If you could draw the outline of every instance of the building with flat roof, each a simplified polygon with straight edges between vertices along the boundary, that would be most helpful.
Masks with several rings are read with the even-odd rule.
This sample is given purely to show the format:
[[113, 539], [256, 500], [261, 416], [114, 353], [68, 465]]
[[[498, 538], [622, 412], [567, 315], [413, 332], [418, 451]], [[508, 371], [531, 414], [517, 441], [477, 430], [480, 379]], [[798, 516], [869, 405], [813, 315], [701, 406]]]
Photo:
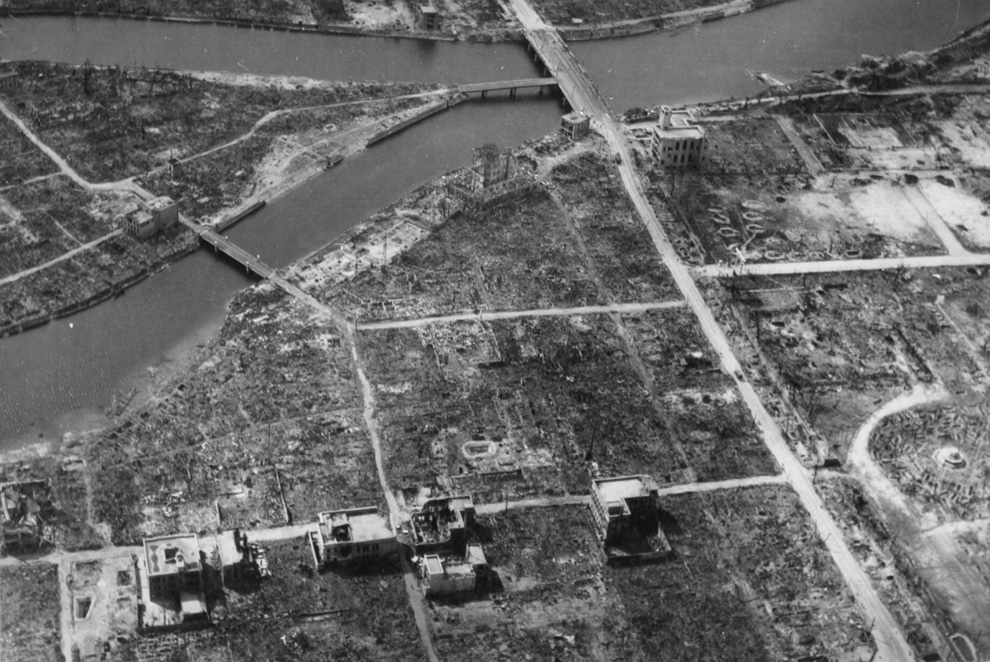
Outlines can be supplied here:
[[398, 543], [392, 530], [390, 520], [374, 506], [326, 512], [318, 514], [321, 560], [325, 564], [347, 563], [357, 561], [371, 561], [394, 557], [398, 551]]
[[207, 613], [202, 582], [202, 573], [203, 567], [198, 540], [195, 534], [180, 534], [147, 539], [143, 540], [145, 568], [146, 567], [150, 599], [157, 604], [179, 613], [182, 621], [207, 617]]
[[610, 560], [620, 557], [667, 558], [673, 553], [660, 526], [659, 490], [652, 478], [643, 474], [609, 478], [593, 479], [590, 507], [594, 527], [605, 548]]
[[674, 111], [668, 106], [662, 106], [658, 123], [653, 131], [651, 150], [659, 166], [666, 167], [676, 167], [703, 166], [707, 156], [707, 142], [704, 129], [695, 124], [693, 115], [687, 110]]
[[564, 115], [561, 119], [561, 130], [572, 140], [579, 140], [588, 134], [590, 129], [590, 117], [580, 112], [575, 111]]
[[178, 222], [178, 203], [166, 196], [161, 196], [148, 201], [142, 201], [138, 208], [125, 216], [124, 225], [125, 231], [143, 240], [147, 239]]
[[450, 556], [444, 557], [435, 554], [425, 556], [420, 566], [420, 572], [424, 594], [432, 596], [469, 592], [476, 589], [479, 577], [484, 575], [488, 567], [487, 560], [480, 545], [467, 545], [462, 556]]
[[431, 2], [417, 4], [420, 22], [420, 26], [423, 30], [430, 31], [436, 31], [440, 29], [441, 21], [441, 16], [435, 5]]

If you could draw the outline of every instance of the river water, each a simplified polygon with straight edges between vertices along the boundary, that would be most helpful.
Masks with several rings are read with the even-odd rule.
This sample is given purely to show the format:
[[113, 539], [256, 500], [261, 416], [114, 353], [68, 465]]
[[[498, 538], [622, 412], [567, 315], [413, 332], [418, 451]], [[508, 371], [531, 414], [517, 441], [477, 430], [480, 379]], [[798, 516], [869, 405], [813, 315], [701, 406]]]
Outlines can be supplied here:
[[[726, 21], [705, 24], [673, 35], [659, 34], [571, 45], [615, 109], [746, 95], [758, 90], [745, 70], [763, 70], [787, 80], [815, 68], [839, 67], [866, 52], [879, 53], [931, 48], [987, 16], [986, 0], [793, 0], [787, 3]], [[147, 385], [146, 373], [172, 364], [192, 347], [207, 340], [218, 330], [230, 298], [251, 282], [230, 265], [202, 250], [129, 290], [125, 296], [29, 332], [0, 341], [0, 452], [33, 441], [58, 439], [64, 432], [103, 424], [102, 409], [133, 384]], [[430, 43], [412, 40], [316, 35], [215, 26], [88, 18], [5, 19], [0, 34], [0, 58], [48, 60], [308, 76], [344, 80], [372, 79], [455, 83], [529, 77], [535, 73], [523, 47], [513, 44]], [[458, 106], [355, 156], [277, 200], [229, 231], [231, 238], [272, 265], [283, 266], [321, 246], [408, 191], [442, 173], [468, 164], [471, 148], [489, 141], [509, 146], [554, 130], [561, 110], [553, 99], [521, 98], [515, 101], [474, 102]]]

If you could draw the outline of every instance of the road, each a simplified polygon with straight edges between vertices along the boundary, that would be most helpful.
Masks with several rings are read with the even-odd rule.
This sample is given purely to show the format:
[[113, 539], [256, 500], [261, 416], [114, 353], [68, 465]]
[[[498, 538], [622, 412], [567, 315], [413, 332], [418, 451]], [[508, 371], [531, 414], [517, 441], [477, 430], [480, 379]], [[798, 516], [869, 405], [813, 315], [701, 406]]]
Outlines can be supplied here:
[[553, 308], [516, 311], [484, 311], [414, 319], [361, 323], [355, 327], [361, 331], [389, 329], [412, 328], [434, 324], [464, 321], [475, 321], [479, 322], [532, 317], [554, 317], [613, 313], [630, 314], [662, 309], [679, 308], [687, 304], [683, 301], [617, 304], [602, 306], [589, 306], [570, 308]]
[[708, 265], [690, 268], [696, 276], [724, 278], [739, 275], [783, 275], [794, 274], [892, 270], [902, 268], [942, 268], [990, 265], [990, 254], [965, 254], [957, 255], [903, 257], [864, 259], [810, 261], [800, 262], [778, 262], [740, 265]]
[[119, 236], [122, 232], [121, 230], [115, 230], [90, 242], [81, 245], [44, 263], [28, 269], [0, 278], [0, 286], [6, 285], [45, 269], [66, 260], [70, 259], [78, 254], [94, 248], [102, 243]]
[[[656, 248], [688, 303], [697, 316], [702, 329], [721, 362], [723, 370], [735, 380], [742, 396], [762, 434], [765, 443], [803, 504], [867, 621], [873, 623], [873, 637], [878, 648], [876, 662], [906, 662], [914, 659], [913, 653], [897, 623], [878, 595], [846, 543], [840, 530], [815, 490], [808, 472], [788, 447], [779, 427], [764, 407], [754, 388], [742, 378], [741, 367], [726, 337], [692, 278], [690, 271], [679, 259], [640, 187], [629, 148], [620, 129], [613, 121], [595, 89], [585, 89], [591, 81], [577, 74], [566, 84], [561, 78], [581, 70], [558, 37], [533, 44], [538, 49], [554, 49], [553, 53], [541, 53], [548, 65], [553, 61], [560, 65], [555, 74], [564, 94], [573, 89], [572, 106], [576, 100], [597, 124], [613, 151], [620, 159], [619, 170], [624, 185], [637, 211], [647, 228]], [[509, 0], [529, 39], [539, 27], [532, 17], [537, 14], [525, 0]]]

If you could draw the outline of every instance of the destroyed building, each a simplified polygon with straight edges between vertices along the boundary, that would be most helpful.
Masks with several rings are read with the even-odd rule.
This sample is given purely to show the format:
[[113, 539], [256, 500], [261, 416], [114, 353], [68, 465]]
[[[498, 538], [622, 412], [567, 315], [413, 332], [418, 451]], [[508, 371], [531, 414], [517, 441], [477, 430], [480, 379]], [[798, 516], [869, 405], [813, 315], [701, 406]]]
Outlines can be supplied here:
[[486, 557], [480, 545], [469, 544], [469, 531], [474, 522], [475, 510], [473, 499], [470, 495], [459, 495], [428, 500], [419, 511], [413, 514], [411, 521], [414, 552], [420, 560], [420, 572], [424, 593], [433, 596], [475, 591], [479, 578], [486, 576], [488, 568]]
[[146, 202], [142, 202], [138, 209], [126, 215], [124, 221], [124, 228], [126, 232], [143, 240], [147, 239], [178, 222], [178, 204], [169, 197], [161, 196]]
[[515, 154], [509, 149], [501, 150], [493, 144], [487, 144], [473, 150], [473, 165], [449, 184], [451, 193], [467, 206], [484, 208], [513, 199], [535, 187], [535, 181], [528, 171], [520, 170]]
[[461, 495], [427, 500], [421, 510], [413, 514], [411, 521], [414, 539], [413, 543], [416, 554], [420, 555], [433, 552], [459, 550], [467, 544], [467, 533], [474, 521], [475, 507], [471, 495]]
[[203, 565], [196, 534], [179, 534], [147, 539], [143, 541], [149, 601], [158, 609], [145, 608], [145, 625], [153, 626], [172, 625], [192, 621], [208, 619], [203, 586]]
[[10, 70], [0, 70], [0, 90], [8, 90], [13, 88], [16, 86], [18, 79], [18, 75], [16, 71]]
[[322, 563], [330, 565], [360, 561], [377, 561], [395, 558], [398, 552], [398, 544], [389, 520], [377, 507], [367, 507], [325, 512], [318, 514], [319, 527], [318, 556]]
[[657, 486], [651, 477], [644, 475], [593, 479], [590, 508], [595, 531], [609, 555], [665, 557], [670, 554], [670, 547], [659, 525], [659, 498]]
[[658, 123], [653, 130], [651, 150], [658, 165], [667, 168], [677, 168], [694, 166], [699, 167], [705, 163], [708, 146], [704, 129], [695, 124], [693, 115], [687, 110], [675, 111], [668, 106], [662, 106]]
[[42, 480], [0, 484], [0, 552], [4, 553], [37, 551], [45, 542], [51, 542], [51, 531], [46, 521], [51, 507], [48, 484]]
[[561, 129], [566, 136], [572, 140], [579, 140], [589, 134], [590, 126], [590, 117], [580, 112], [575, 111], [564, 115], [561, 119]]

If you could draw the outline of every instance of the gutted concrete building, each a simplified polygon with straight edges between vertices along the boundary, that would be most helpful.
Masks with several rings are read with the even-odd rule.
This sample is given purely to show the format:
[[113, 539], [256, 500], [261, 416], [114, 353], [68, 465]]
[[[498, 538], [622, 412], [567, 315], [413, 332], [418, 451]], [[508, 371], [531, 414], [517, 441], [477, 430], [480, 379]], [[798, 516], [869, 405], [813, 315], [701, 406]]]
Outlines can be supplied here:
[[414, 513], [411, 519], [413, 534], [413, 542], [415, 553], [419, 555], [441, 552], [454, 552], [462, 550], [467, 543], [467, 533], [474, 520], [475, 510], [473, 499], [469, 494], [432, 499], [426, 501], [420, 511]]
[[[196, 534], [180, 534], [146, 539], [143, 542], [149, 600], [163, 609], [165, 614], [171, 612], [177, 615], [180, 622], [207, 619], [202, 577], [203, 565]], [[171, 625], [175, 623], [164, 615], [162, 620], [154, 619], [146, 621], [146, 625]]]
[[398, 552], [398, 543], [393, 532], [388, 518], [374, 506], [326, 512], [318, 514], [319, 530], [319, 546], [322, 563], [329, 565], [362, 561], [368, 562], [394, 558]]
[[125, 216], [124, 227], [125, 231], [143, 240], [147, 239], [178, 222], [178, 204], [169, 197], [161, 196], [146, 202], [142, 202], [138, 209]]
[[674, 111], [668, 106], [662, 106], [659, 121], [653, 131], [651, 149], [657, 164], [664, 168], [702, 167], [706, 160], [708, 147], [704, 129], [695, 124], [693, 115], [687, 110]]
[[580, 112], [572, 112], [565, 115], [561, 118], [561, 129], [565, 135], [572, 140], [579, 140], [588, 134], [590, 130], [590, 117]]

